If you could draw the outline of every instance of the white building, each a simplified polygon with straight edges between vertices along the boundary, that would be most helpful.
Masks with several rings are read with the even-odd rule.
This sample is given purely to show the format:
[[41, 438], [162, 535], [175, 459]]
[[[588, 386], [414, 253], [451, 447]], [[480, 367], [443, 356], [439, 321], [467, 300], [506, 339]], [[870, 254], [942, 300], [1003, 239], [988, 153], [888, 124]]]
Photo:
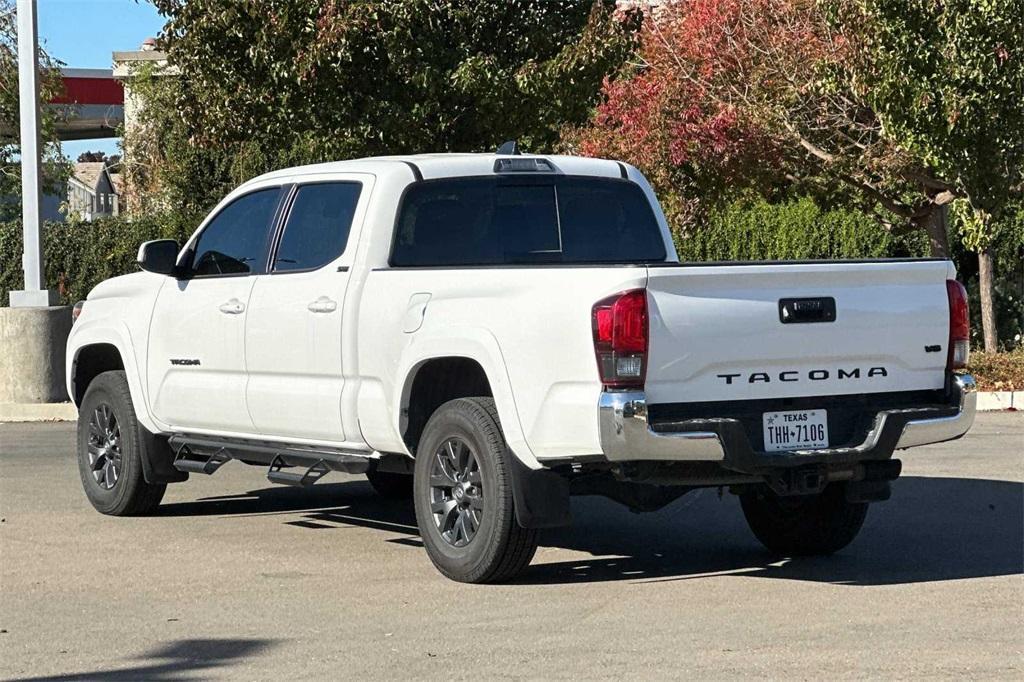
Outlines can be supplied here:
[[79, 162], [74, 165], [72, 175], [68, 183], [68, 216], [76, 216], [87, 222], [100, 217], [119, 215], [119, 200], [114, 178], [104, 162]]

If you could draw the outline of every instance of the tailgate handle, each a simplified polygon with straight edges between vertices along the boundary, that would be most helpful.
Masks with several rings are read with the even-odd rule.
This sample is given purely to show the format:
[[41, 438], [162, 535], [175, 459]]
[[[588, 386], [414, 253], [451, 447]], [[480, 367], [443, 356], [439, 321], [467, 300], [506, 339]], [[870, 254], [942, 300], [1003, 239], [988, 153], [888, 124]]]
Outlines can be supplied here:
[[788, 298], [779, 300], [779, 317], [782, 324], [833, 322], [836, 318], [836, 306], [834, 297], [814, 297], [812, 298]]

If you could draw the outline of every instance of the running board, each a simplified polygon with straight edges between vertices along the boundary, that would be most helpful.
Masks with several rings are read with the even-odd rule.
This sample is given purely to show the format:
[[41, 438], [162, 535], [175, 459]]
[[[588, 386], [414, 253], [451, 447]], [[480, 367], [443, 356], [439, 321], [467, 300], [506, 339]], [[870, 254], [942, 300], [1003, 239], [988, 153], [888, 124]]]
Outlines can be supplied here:
[[225, 452], [223, 448], [211, 453], [199, 454], [193, 452], [187, 444], [182, 444], [175, 449], [175, 459], [173, 463], [174, 468], [179, 471], [211, 475], [225, 463], [231, 459], [230, 455]]
[[292, 466], [279, 454], [273, 460], [266, 476], [271, 482], [280, 484], [304, 487], [311, 486], [320, 480], [330, 469], [322, 458], [301, 473], [296, 473], [284, 471], [285, 467]]
[[[368, 471], [373, 461], [368, 453], [356, 453], [330, 448], [279, 443], [249, 439], [235, 439], [185, 434], [174, 434], [169, 439], [169, 443], [176, 453], [174, 467], [181, 471], [212, 474], [229, 460], [236, 459], [248, 464], [260, 464], [269, 466], [268, 479], [276, 483], [305, 486], [313, 484], [329, 471], [358, 474]], [[301, 474], [282, 471], [286, 467], [305, 467], [305, 471]]]

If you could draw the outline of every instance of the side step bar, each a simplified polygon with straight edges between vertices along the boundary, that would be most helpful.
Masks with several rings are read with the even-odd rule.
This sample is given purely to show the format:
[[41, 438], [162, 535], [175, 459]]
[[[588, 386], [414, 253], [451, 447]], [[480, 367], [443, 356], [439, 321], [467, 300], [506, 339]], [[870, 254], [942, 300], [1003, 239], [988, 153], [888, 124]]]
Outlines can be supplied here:
[[174, 468], [180, 471], [211, 475], [232, 457], [222, 448], [210, 454], [198, 454], [193, 452], [187, 444], [181, 444], [175, 451], [175, 459], [173, 463]]
[[322, 458], [311, 466], [303, 473], [295, 473], [283, 471], [283, 468], [289, 466], [279, 454], [271, 463], [267, 476], [268, 480], [274, 483], [304, 487], [313, 485], [330, 470]]
[[[177, 470], [197, 473], [212, 474], [228, 461], [237, 459], [249, 464], [263, 464], [269, 466], [267, 477], [272, 482], [290, 485], [307, 486], [315, 483], [330, 471], [357, 474], [364, 473], [369, 470], [373, 462], [368, 453], [354, 453], [331, 448], [311, 447], [246, 439], [234, 439], [184, 434], [173, 434], [168, 441], [176, 454], [173, 466]], [[305, 467], [303, 474], [284, 471], [285, 467]]]

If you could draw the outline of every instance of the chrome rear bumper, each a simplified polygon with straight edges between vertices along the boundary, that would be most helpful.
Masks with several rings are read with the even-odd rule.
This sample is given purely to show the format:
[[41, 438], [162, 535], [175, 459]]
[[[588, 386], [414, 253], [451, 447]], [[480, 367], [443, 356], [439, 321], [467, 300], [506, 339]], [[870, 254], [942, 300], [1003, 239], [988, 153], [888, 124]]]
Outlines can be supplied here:
[[599, 405], [601, 446], [606, 458], [611, 461], [652, 460], [693, 461], [722, 461], [725, 454], [719, 435], [712, 431], [694, 431], [667, 433], [655, 432], [649, 425], [645, 394], [640, 391], [606, 392], [602, 394]]
[[957, 439], [965, 434], [973, 424], [976, 412], [977, 392], [975, 380], [969, 375], [955, 375], [952, 379], [953, 392], [958, 401], [958, 413], [952, 416], [908, 421], [895, 448], [900, 449]]
[[[654, 431], [649, 422], [645, 394], [639, 391], [602, 393], [599, 405], [600, 439], [604, 455], [610, 461], [657, 460], [666, 461], [727, 461], [735, 457], [745, 462], [741, 469], [748, 469], [747, 461], [756, 457], [762, 466], [772, 462], [784, 465], [815, 459], [877, 459], [891, 456], [893, 450], [955, 439], [965, 434], [973, 424], [976, 407], [976, 384], [970, 375], [955, 375], [951, 377], [948, 407], [941, 411], [931, 408], [887, 410], [878, 413], [863, 442], [856, 446], [767, 454], [751, 452], [740, 421], [729, 418], [690, 419], [674, 431]], [[731, 449], [748, 452], [730, 452], [727, 442], [732, 444]]]

